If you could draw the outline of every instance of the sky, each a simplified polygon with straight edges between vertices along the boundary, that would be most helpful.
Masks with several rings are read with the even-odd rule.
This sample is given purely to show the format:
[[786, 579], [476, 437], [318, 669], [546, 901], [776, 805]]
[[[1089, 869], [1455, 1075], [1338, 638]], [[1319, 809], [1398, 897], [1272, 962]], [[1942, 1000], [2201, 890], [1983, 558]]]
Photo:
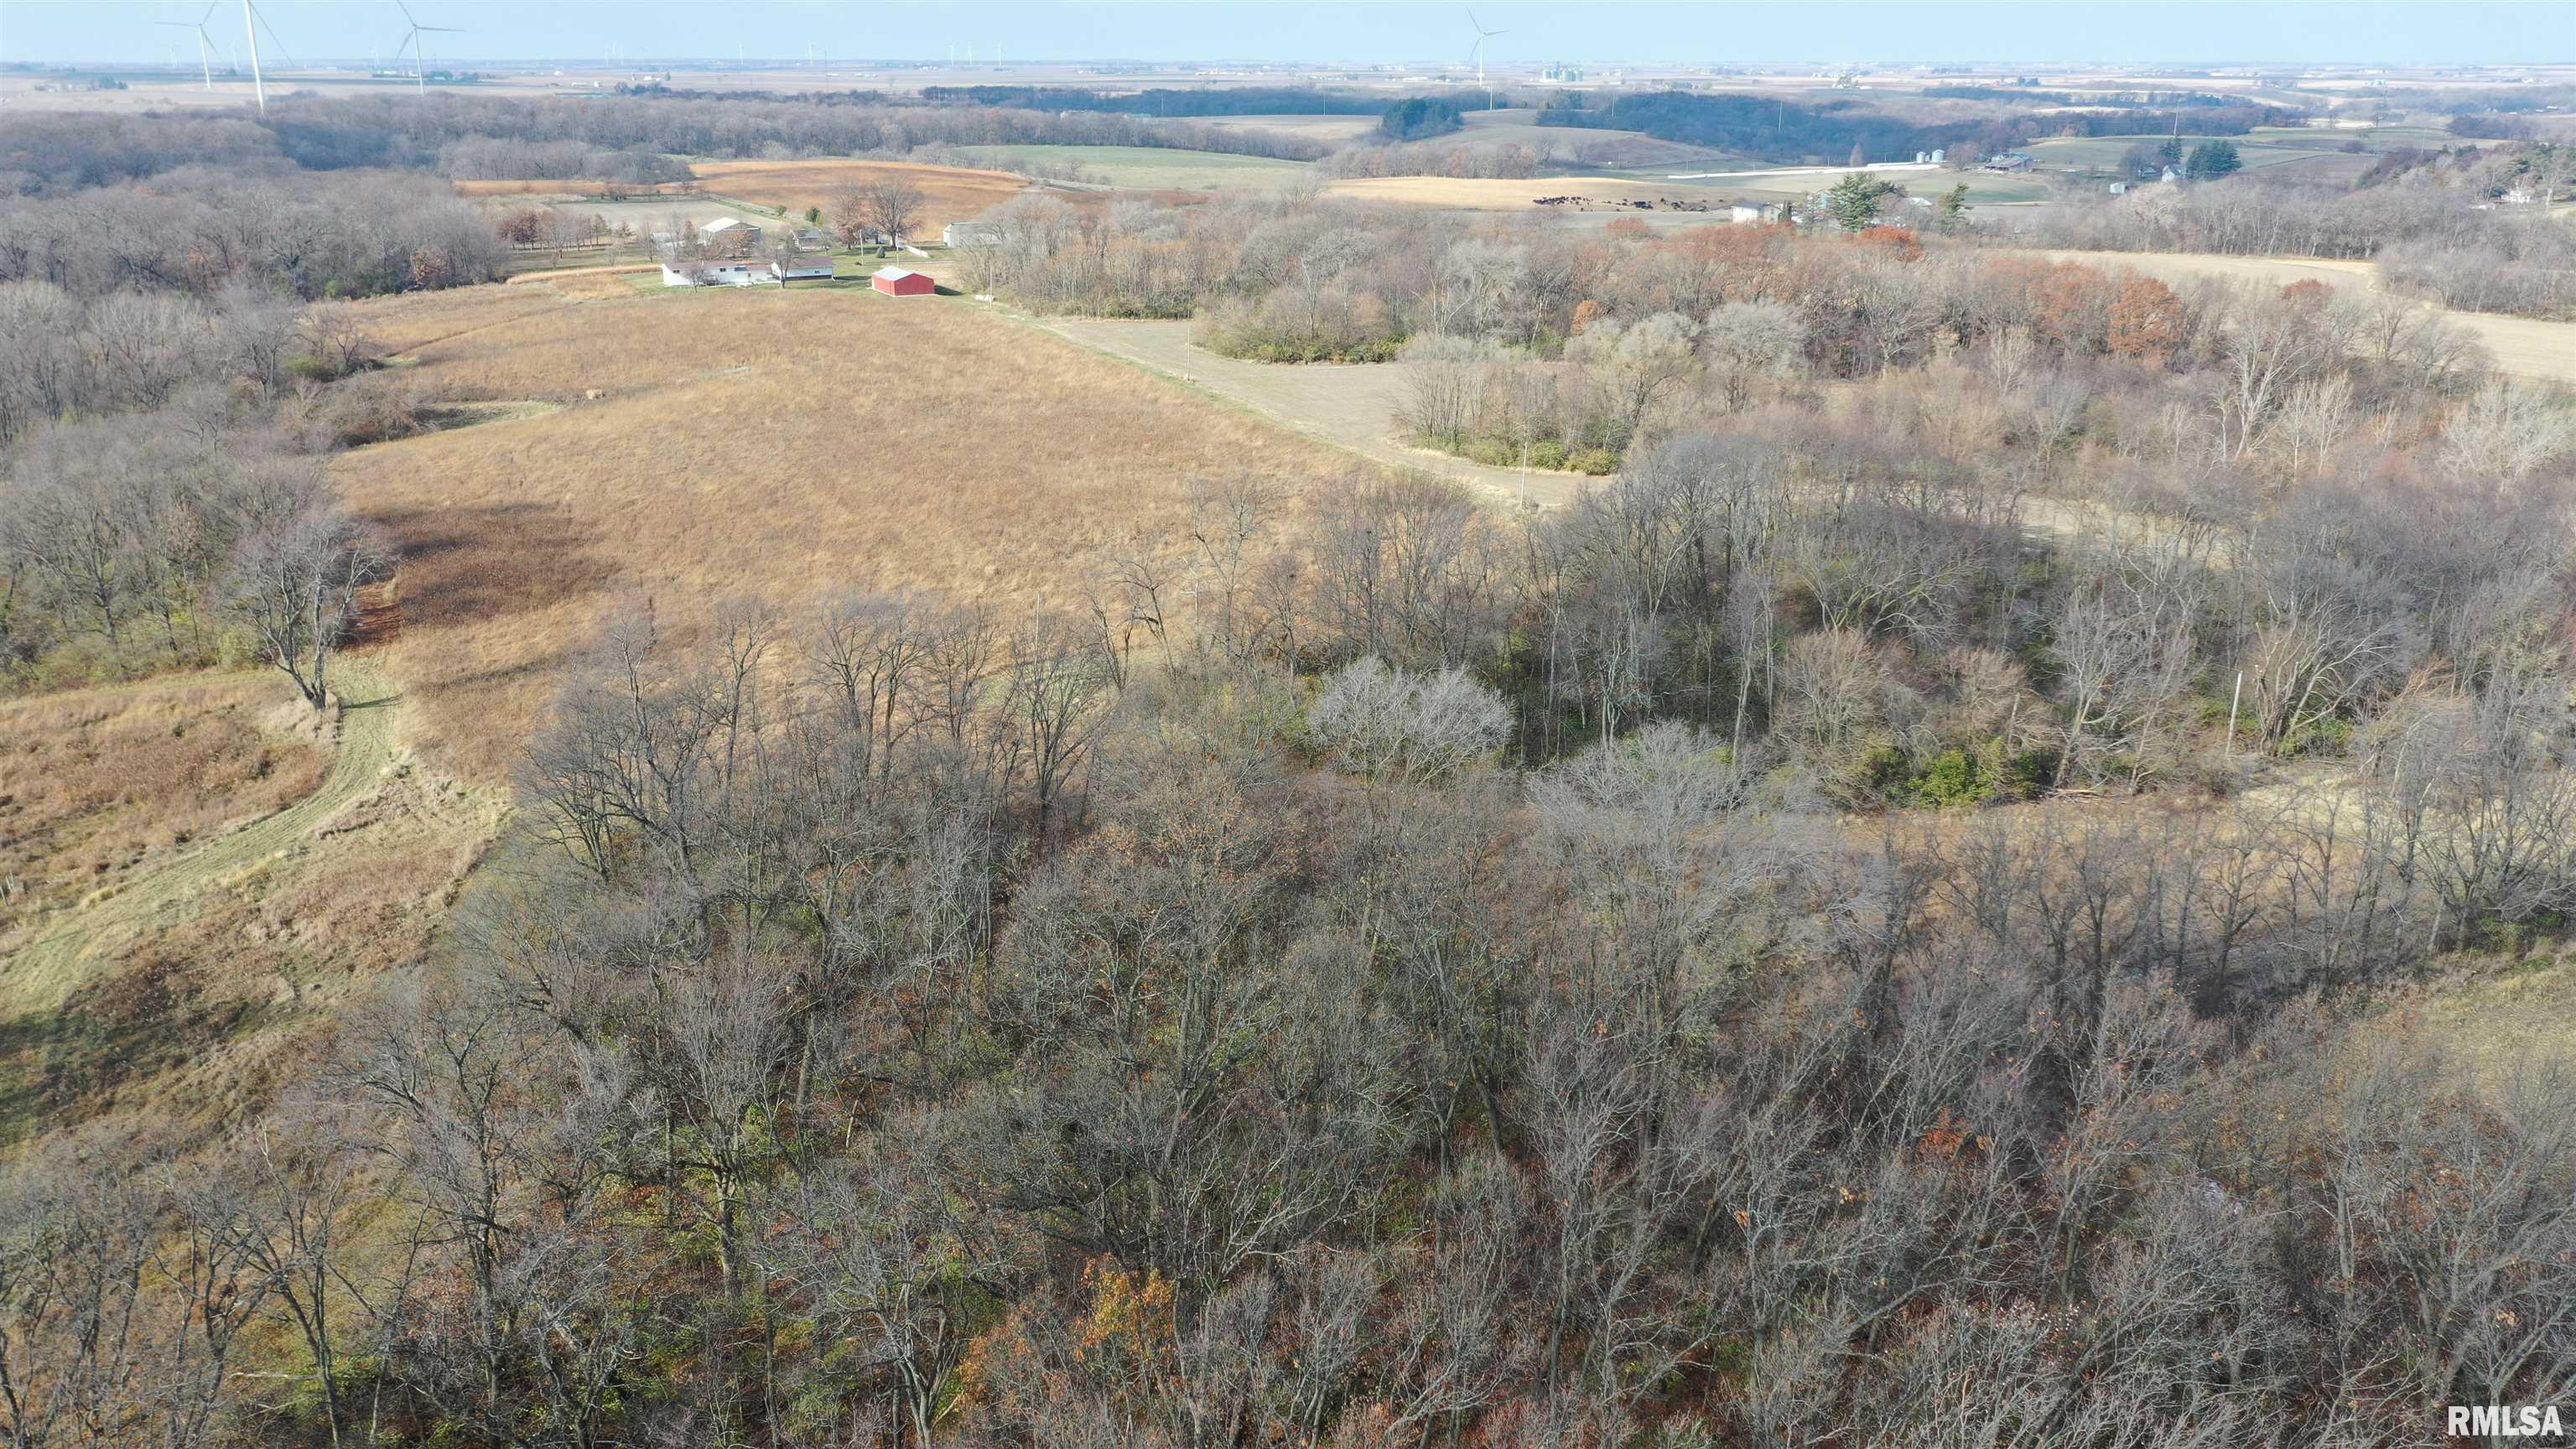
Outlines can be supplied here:
[[[1497, 62], [1850, 63], [1854, 64], [2144, 62], [2445, 65], [2576, 61], [2576, 0], [1893, 0], [1798, 0], [1684, 4], [1580, 0], [1548, 5], [1495, 1], [1475, 7]], [[431, 44], [439, 60], [602, 59], [615, 41], [626, 58], [777, 57], [941, 59], [972, 45], [978, 58], [1033, 61], [1230, 60], [1459, 63], [1474, 40], [1466, 6], [1454, 3], [1283, 3], [1279, 0], [952, 0], [407, 0], [421, 24], [460, 27]], [[163, 61], [187, 32], [152, 25], [207, 14], [202, 0], [0, 0], [0, 62]], [[394, 0], [267, 0], [259, 6], [290, 58], [363, 58], [395, 48], [405, 28]], [[214, 0], [208, 28], [218, 46], [240, 44], [239, 0]]]

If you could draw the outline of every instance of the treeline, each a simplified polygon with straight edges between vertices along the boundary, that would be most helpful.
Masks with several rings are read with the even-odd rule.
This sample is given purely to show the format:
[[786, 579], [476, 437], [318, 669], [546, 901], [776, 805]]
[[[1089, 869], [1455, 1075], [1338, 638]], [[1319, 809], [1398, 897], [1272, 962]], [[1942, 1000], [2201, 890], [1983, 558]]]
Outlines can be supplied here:
[[639, 182], [676, 175], [672, 154], [735, 157], [896, 154], [927, 146], [1000, 144], [1119, 145], [1202, 150], [1303, 160], [1322, 157], [1327, 148], [1301, 136], [1096, 113], [1065, 114], [1004, 107], [948, 107], [766, 98], [606, 96], [577, 102], [451, 93], [426, 96], [282, 97], [257, 119], [217, 120], [185, 115], [120, 116], [19, 111], [0, 119], [0, 193], [42, 197], [193, 167], [272, 177], [296, 170], [417, 169], [468, 177], [584, 178]]
[[1455, 132], [1463, 127], [1463, 113], [1456, 103], [1437, 97], [1413, 97], [1388, 106], [1381, 116], [1378, 131], [1380, 139], [1392, 142], [1420, 141]]
[[923, 146], [1004, 144], [1119, 145], [1204, 150], [1305, 160], [1323, 155], [1322, 145], [1294, 135], [1145, 119], [1118, 113], [1064, 113], [1016, 108], [884, 104], [881, 97], [820, 95], [793, 100], [728, 92], [662, 96], [611, 96], [579, 101], [461, 94], [299, 100], [270, 110], [290, 155], [307, 166], [430, 165], [450, 143], [498, 137], [529, 143], [573, 142], [596, 151], [739, 157], [898, 154]]
[[487, 219], [433, 177], [395, 174], [322, 176], [289, 168], [250, 174], [192, 166], [66, 195], [24, 199], [0, 210], [0, 282], [36, 281], [86, 299], [117, 293], [180, 292], [208, 298], [235, 284], [310, 300], [484, 282], [499, 276], [508, 252]]
[[1919, 93], [1925, 99], [2018, 102], [2027, 104], [2099, 109], [2178, 108], [2242, 108], [2245, 103], [2240, 99], [2203, 93], [2150, 91], [2113, 95], [2040, 90], [2031, 88], [1967, 84], [1925, 86]]
[[1926, 124], [1883, 113], [1856, 102], [1792, 103], [1750, 95], [1659, 92], [1615, 97], [1606, 108], [1549, 108], [1538, 113], [1539, 125], [1638, 131], [1665, 141], [1723, 149], [1766, 159], [1841, 164], [1857, 144], [1870, 157], [1896, 157], [1939, 148], [1989, 153], [2023, 143], [2031, 133], [2028, 125], [2001, 118], [1965, 118]]
[[269, 663], [289, 674], [317, 710], [327, 702], [330, 654], [355, 618], [355, 591], [385, 572], [383, 548], [340, 506], [318, 452], [341, 442], [310, 397], [276, 417], [265, 400], [202, 382], [162, 407], [141, 414], [42, 423], [17, 438], [0, 461], [0, 692], [62, 688], [218, 663]]
[[2496, 311], [2543, 317], [2576, 316], [2576, 232], [2547, 223], [2536, 211], [2490, 200], [2491, 188], [2462, 180], [2459, 184], [2382, 185], [2356, 190], [2264, 178], [2257, 173], [2216, 185], [2140, 188], [2120, 198], [2054, 202], [2017, 221], [2016, 242], [2091, 249], [2379, 259], [2388, 278], [2467, 310]]
[[638, 146], [609, 152], [577, 142], [537, 142], [485, 136], [450, 142], [440, 148], [434, 169], [441, 175], [457, 179], [577, 179], [639, 184], [684, 180], [692, 174], [684, 163], [659, 152]]
[[272, 173], [289, 165], [273, 131], [251, 118], [184, 113], [141, 116], [21, 109], [0, 120], [0, 196], [42, 196], [144, 178], [184, 166], [200, 166], [250, 174]]
[[1256, 87], [1188, 89], [1148, 88], [1134, 92], [1112, 93], [1072, 87], [974, 85], [923, 87], [920, 94], [924, 101], [1058, 111], [1108, 112], [1157, 118], [1257, 115], [1370, 115], [1383, 109], [1384, 101], [1367, 95], [1302, 87]]
[[1678, 91], [1619, 96], [1606, 108], [1549, 108], [1538, 113], [1540, 125], [1634, 130], [1667, 141], [1725, 149], [1766, 159], [1840, 164], [1857, 145], [1869, 158], [1901, 157], [1935, 148], [1982, 155], [2006, 150], [2040, 136], [2116, 135], [2158, 131], [2180, 124], [2206, 134], [2241, 134], [2257, 126], [2298, 122], [2298, 113], [2257, 106], [2197, 107], [2180, 111], [2121, 109], [2091, 115], [2083, 112], [2012, 113], [1918, 121], [1876, 110], [1860, 100], [1797, 104], [1744, 94], [1699, 94]]
[[[1727, 303], [1756, 303], [1787, 309], [1790, 321], [1745, 345], [1780, 353], [1791, 376], [1825, 378], [1863, 377], [2025, 328], [2089, 356], [2123, 356], [2167, 366], [2210, 355], [2215, 323], [2233, 304], [2222, 297], [2198, 307], [2160, 287], [2139, 287], [2077, 268], [2033, 275], [2028, 264], [1991, 264], [1960, 248], [1925, 249], [1910, 231], [1876, 227], [1854, 239], [1803, 237], [1791, 227], [1713, 226], [1660, 234], [1609, 235], [1535, 226], [1499, 227], [1409, 208], [1279, 199], [1240, 199], [1185, 208], [1124, 207], [1095, 212], [1032, 197], [991, 212], [995, 244], [961, 254], [967, 285], [1055, 312], [1200, 319], [1202, 342], [1224, 353], [1273, 361], [1384, 360], [1424, 333], [1493, 345], [1533, 364], [1556, 362], [1586, 325], [1674, 314], [1696, 329]], [[2425, 329], [2393, 320], [2392, 350], [2422, 354], [2425, 377], [2454, 369], [2459, 338], [2442, 328]], [[1512, 436], [1510, 448], [1553, 435], [1568, 449], [1625, 446], [1588, 429]]]

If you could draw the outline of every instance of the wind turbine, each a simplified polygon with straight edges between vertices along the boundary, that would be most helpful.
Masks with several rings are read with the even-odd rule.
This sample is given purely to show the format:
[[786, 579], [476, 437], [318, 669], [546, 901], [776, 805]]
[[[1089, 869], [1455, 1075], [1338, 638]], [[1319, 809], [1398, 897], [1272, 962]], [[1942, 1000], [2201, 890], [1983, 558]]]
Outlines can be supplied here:
[[1488, 89], [1488, 111], [1494, 110], [1492, 89], [1486, 80], [1485, 63], [1486, 41], [1492, 37], [1509, 33], [1505, 30], [1485, 30], [1476, 19], [1471, 8], [1468, 12], [1472, 27], [1476, 30], [1478, 38], [1470, 54], [1477, 68], [1478, 86]]
[[456, 27], [422, 26], [416, 21], [401, 0], [395, 0], [409, 27], [402, 43], [398, 46], [395, 57], [398, 61], [403, 49], [408, 46], [415, 56], [416, 91], [425, 91], [425, 46], [420, 37], [425, 33], [463, 33]]
[[[264, 113], [265, 107], [264, 80], [261, 69], [257, 39], [257, 28], [266, 24], [264, 17], [258, 17], [251, 0], [243, 0], [244, 23], [251, 54], [255, 93], [258, 109]], [[272, 30], [272, 40], [276, 39]]]
[[211, 91], [211, 68], [209, 56], [209, 37], [204, 27], [220, 0], [209, 0], [208, 8], [199, 21], [195, 23], [163, 20], [154, 22], [159, 25], [190, 29], [195, 32], [200, 50], [201, 68], [204, 89]]

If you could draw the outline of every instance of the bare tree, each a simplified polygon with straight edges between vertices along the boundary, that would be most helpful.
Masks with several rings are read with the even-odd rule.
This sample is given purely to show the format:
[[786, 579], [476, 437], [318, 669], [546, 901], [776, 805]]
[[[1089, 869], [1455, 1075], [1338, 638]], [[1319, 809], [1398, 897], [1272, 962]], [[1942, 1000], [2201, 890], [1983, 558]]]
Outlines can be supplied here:
[[920, 223], [926, 203], [925, 195], [910, 182], [898, 176], [868, 184], [861, 191], [860, 215], [879, 240], [881, 248], [905, 246]]
[[390, 575], [393, 556], [379, 536], [330, 499], [302, 489], [290, 489], [264, 500], [246, 523], [234, 557], [225, 597], [228, 613], [254, 632], [266, 661], [287, 674], [311, 708], [326, 709], [330, 699], [329, 660], [356, 623], [359, 590]]

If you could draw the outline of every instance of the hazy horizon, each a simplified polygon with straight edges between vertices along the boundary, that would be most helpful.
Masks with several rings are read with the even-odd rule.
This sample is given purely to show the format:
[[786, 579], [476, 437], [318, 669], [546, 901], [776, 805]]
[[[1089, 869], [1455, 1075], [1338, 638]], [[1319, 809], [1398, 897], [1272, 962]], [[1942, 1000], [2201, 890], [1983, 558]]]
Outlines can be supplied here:
[[[1479, 4], [1481, 23], [1498, 31], [1491, 62], [1507, 69], [1552, 62], [1702, 65], [2382, 65], [2400, 67], [2576, 63], [2576, 7], [2559, 0], [2229, 4], [2166, 0], [2066, 5], [1811, 0], [1811, 4]], [[696, 59], [786, 61], [940, 61], [952, 56], [1030, 64], [1116, 61], [1341, 64], [1460, 63], [1473, 37], [1465, 7], [1454, 3], [1300, 4], [1173, 0], [1150, 3], [845, 4], [795, 0], [532, 0], [419, 0], [412, 8], [421, 25], [457, 27], [432, 42], [436, 62], [608, 61]], [[0, 62], [145, 65], [194, 62], [187, 32], [153, 22], [206, 20], [217, 48], [240, 45], [240, 6], [148, 0], [10, 0], [0, 8]], [[281, 67], [391, 55], [406, 28], [393, 0], [278, 0], [260, 6], [283, 57], [263, 35], [264, 58]]]

